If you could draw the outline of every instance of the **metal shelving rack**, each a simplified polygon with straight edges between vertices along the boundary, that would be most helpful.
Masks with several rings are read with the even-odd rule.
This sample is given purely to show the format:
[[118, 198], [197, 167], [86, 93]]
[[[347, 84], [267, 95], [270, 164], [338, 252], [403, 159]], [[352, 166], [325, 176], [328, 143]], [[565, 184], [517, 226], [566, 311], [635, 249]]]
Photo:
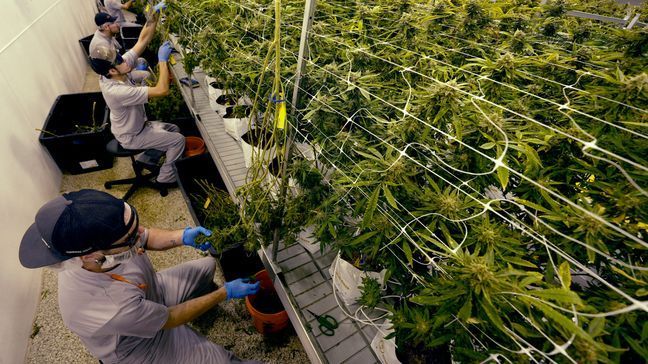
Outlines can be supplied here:
[[[337, 303], [334, 294], [329, 268], [335, 257], [335, 253], [330, 251], [312, 253], [299, 243], [288, 247], [280, 245], [276, 261], [272, 260], [271, 247], [259, 250], [259, 254], [274, 283], [275, 288], [298, 336], [308, 356], [312, 363], [380, 363], [370, 345], [377, 331], [373, 326], [359, 324], [350, 318]], [[191, 76], [199, 82], [200, 87], [190, 88], [177, 82], [181, 77], [188, 77], [183, 67], [181, 55], [174, 54], [174, 64], [170, 64], [170, 70], [174, 77], [183, 97], [195, 119], [199, 130], [231, 196], [235, 197], [235, 190], [245, 184], [247, 172], [240, 143], [226, 133], [221, 116], [210, 108], [208, 93], [204, 81], [206, 74], [197, 68]], [[324, 335], [319, 331], [317, 322], [306, 309], [318, 314], [327, 314], [337, 319], [340, 325], [332, 337]], [[173, 37], [176, 49], [182, 50]]]
[[[272, 259], [272, 247], [257, 251], [274, 283], [275, 288], [301, 341], [308, 356], [312, 363], [381, 363], [370, 345], [377, 332], [377, 328], [359, 323], [349, 317], [349, 311], [345, 312], [336, 300], [329, 269], [335, 258], [335, 253], [330, 251], [313, 253], [305, 247], [308, 241], [303, 241], [288, 248], [280, 244], [275, 260]], [[246, 183], [247, 172], [240, 143], [226, 133], [222, 117], [211, 109], [207, 90], [204, 82], [206, 75], [202, 70], [196, 68], [191, 76], [199, 82], [199, 87], [193, 88], [177, 83], [181, 90], [183, 97], [197, 122], [198, 128], [231, 196], [235, 199], [235, 190]], [[311, 27], [316, 5], [316, 0], [306, 0], [293, 97], [293, 106], [298, 96], [299, 84], [304, 65], [302, 60], [307, 58], [306, 35]], [[638, 21], [640, 14], [631, 9], [623, 19], [578, 11], [570, 11], [567, 15], [615, 23], [626, 29], [648, 25]], [[337, 319], [340, 324], [333, 336], [326, 336], [319, 331], [317, 322], [307, 310], [320, 314], [328, 314]], [[176, 80], [187, 76], [182, 64], [182, 59], [176, 55], [171, 71]], [[623, 3], [630, 1], [634, 6], [639, 4], [644, 0], [619, 0]], [[182, 52], [181, 48], [173, 37], [171, 37], [177, 49]]]

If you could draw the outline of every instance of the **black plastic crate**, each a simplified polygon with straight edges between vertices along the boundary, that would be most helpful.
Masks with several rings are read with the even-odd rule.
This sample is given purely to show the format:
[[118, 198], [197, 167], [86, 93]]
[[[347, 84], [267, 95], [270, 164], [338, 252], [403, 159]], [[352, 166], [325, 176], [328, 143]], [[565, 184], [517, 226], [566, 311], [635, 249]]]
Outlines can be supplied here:
[[93, 34], [86, 37], [79, 39], [79, 43], [84, 53], [86, 59], [89, 63], [89, 47], [92, 40], [94, 36], [94, 34]]
[[[48, 151], [61, 170], [68, 173], [76, 174], [111, 168], [113, 164], [114, 157], [106, 151], [105, 146], [112, 138], [109, 124], [109, 111], [100, 92], [59, 95], [56, 99], [46, 119], [38, 140]], [[89, 127], [93, 125], [101, 126], [94, 131], [79, 131], [79, 127]]]
[[[198, 185], [197, 180], [206, 180], [218, 188], [226, 192], [228, 192], [218, 170], [210, 155], [206, 153], [199, 155], [177, 160], [174, 164], [177, 176], [178, 184], [184, 197], [195, 225], [202, 225], [205, 216], [201, 212], [201, 206], [196, 206], [191, 196], [202, 193], [202, 189]], [[246, 252], [242, 244], [225, 250], [219, 258], [226, 281], [242, 277], [248, 277], [264, 268], [263, 264], [258, 256], [256, 252]]]
[[142, 26], [122, 26], [120, 29], [120, 33], [123, 39], [124, 38], [133, 38], [137, 39], [139, 36], [143, 28]]
[[120, 28], [120, 33], [122, 42], [122, 46], [123, 46], [125, 50], [129, 50], [136, 44], [140, 34], [143, 28], [140, 26], [124, 26]]

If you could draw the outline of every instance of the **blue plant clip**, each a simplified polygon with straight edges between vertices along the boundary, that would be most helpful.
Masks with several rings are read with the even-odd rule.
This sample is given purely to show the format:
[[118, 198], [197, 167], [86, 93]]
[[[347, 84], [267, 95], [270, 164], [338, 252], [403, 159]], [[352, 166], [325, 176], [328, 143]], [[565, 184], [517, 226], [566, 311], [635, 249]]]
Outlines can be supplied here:
[[277, 103], [281, 103], [287, 101], [284, 99], [276, 99], [275, 95], [271, 95], [273, 96], [269, 97], [270, 101], [276, 104]]

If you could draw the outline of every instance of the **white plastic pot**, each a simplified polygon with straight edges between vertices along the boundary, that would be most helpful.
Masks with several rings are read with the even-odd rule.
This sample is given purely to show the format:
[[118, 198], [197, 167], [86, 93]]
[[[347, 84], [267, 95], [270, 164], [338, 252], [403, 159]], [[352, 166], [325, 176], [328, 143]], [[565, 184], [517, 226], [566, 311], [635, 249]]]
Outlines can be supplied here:
[[225, 127], [225, 131], [236, 140], [239, 141], [241, 140], [241, 136], [246, 133], [249, 129], [250, 122], [250, 118], [223, 118], [224, 125]]
[[246, 141], [241, 139], [241, 147], [243, 152], [246, 169], [252, 166], [253, 157], [256, 163], [261, 157], [263, 160], [262, 164], [266, 165], [272, 161], [276, 155], [276, 152], [274, 147], [270, 150], [265, 150], [261, 148], [250, 145]]
[[357, 268], [350, 263], [341, 258], [340, 253], [339, 253], [329, 269], [332, 278], [334, 290], [347, 306], [355, 305], [361, 296], [362, 279], [365, 277], [369, 277], [375, 279], [380, 283], [381, 287], [384, 285], [384, 279], [386, 272], [386, 268], [379, 272], [366, 272]]
[[392, 333], [394, 329], [387, 329], [392, 326], [391, 322], [388, 318], [383, 324], [379, 325], [379, 329], [372, 341], [370, 345], [376, 355], [382, 364], [401, 364], [396, 355], [396, 347], [395, 338], [392, 338], [386, 341], [385, 337]]

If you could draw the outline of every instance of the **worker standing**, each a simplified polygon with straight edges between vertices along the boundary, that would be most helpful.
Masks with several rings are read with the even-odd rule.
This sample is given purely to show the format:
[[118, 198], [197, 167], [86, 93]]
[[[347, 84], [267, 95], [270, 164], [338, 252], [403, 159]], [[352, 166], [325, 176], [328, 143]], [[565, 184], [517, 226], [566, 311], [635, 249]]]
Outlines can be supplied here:
[[134, 207], [107, 193], [94, 190], [81, 190], [58, 196], [41, 207], [35, 216], [35, 223], [30, 226], [24, 235], [20, 245], [19, 258], [22, 265], [28, 268], [50, 267], [58, 271], [58, 295], [60, 311], [65, 325], [80, 338], [87, 349], [103, 363], [174, 363], [258, 363], [240, 361], [230, 352], [193, 331], [186, 324], [223, 301], [257, 293], [260, 283], [249, 284], [243, 279], [226, 282], [222, 288], [214, 289], [213, 277], [216, 261], [212, 256], [190, 261], [156, 273], [146, 253], [147, 250], [162, 251], [185, 245], [205, 250], [209, 244], [197, 245], [194, 240], [200, 235], [211, 235], [210, 231], [201, 227], [172, 231], [141, 227], [138, 215]]

